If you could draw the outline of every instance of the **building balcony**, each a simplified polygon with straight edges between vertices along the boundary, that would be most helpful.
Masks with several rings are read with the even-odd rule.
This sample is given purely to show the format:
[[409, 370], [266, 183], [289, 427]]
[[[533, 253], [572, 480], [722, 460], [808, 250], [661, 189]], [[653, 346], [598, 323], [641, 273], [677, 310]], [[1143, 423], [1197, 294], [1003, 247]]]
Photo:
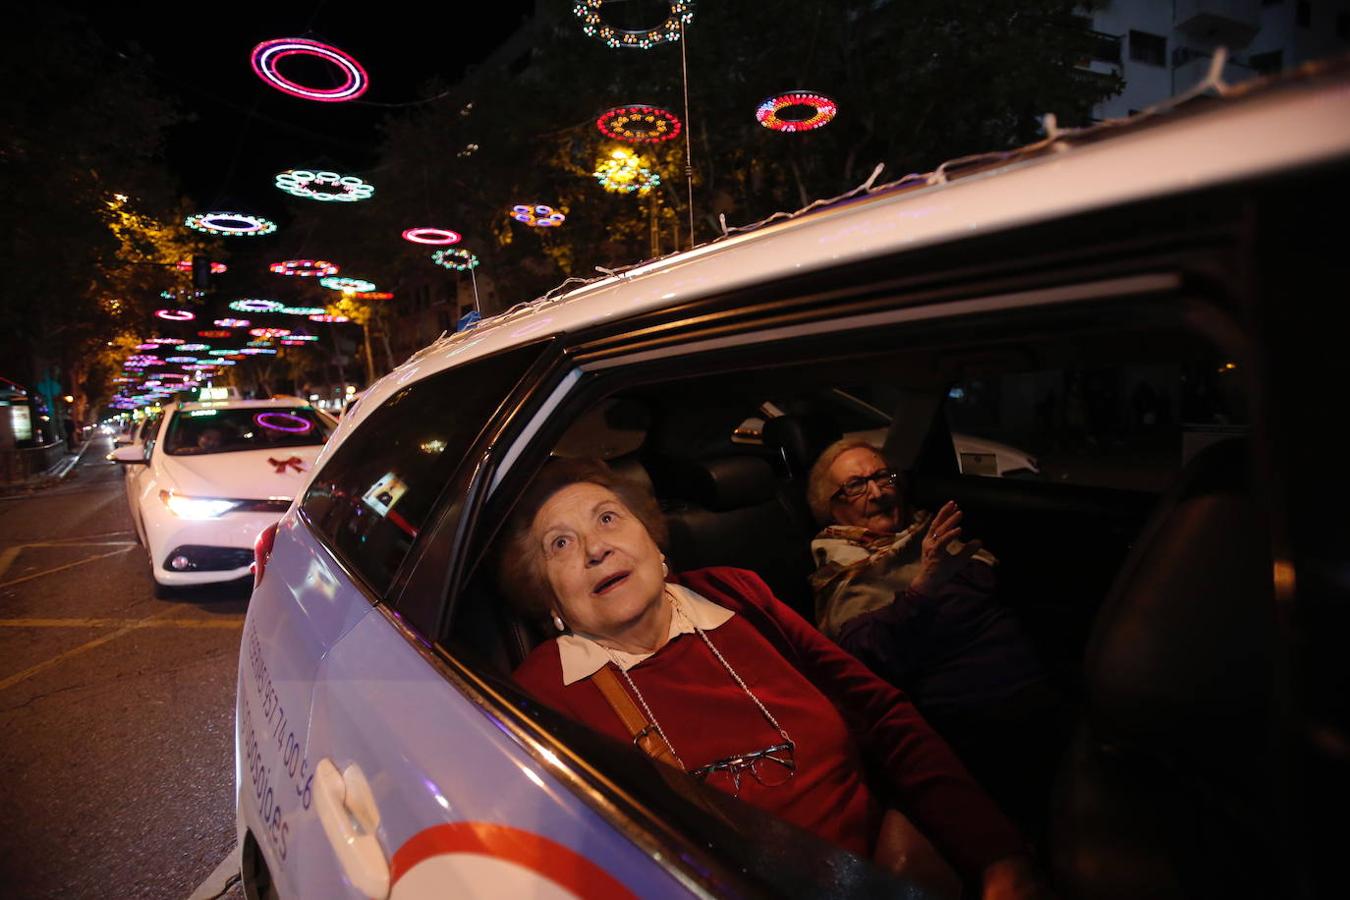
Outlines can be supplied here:
[[1214, 44], [1220, 44], [1233, 48], [1245, 47], [1259, 30], [1261, 0], [1175, 0], [1174, 25], [1179, 30], [1195, 39]]

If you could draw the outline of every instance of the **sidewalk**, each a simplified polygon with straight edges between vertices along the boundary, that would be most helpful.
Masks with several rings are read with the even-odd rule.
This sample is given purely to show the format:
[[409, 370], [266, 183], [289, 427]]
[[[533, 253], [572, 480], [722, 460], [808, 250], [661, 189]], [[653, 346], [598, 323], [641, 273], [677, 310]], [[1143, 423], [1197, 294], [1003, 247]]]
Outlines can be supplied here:
[[4, 498], [27, 495], [56, 485], [68, 478], [94, 444], [102, 439], [98, 437], [93, 437], [83, 443], [77, 451], [64, 454], [62, 458], [47, 470], [20, 481], [0, 484], [0, 498]]

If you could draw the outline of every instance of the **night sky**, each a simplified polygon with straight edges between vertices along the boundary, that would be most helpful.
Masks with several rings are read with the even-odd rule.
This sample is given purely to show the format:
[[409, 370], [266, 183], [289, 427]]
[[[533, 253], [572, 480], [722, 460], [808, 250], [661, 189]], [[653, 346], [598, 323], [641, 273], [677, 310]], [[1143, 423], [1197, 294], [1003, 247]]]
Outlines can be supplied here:
[[[483, 3], [381, 4], [341, 2], [284, 3], [247, 1], [221, 4], [62, 4], [85, 17], [107, 45], [116, 50], [138, 47], [152, 58], [159, 87], [193, 119], [171, 130], [166, 156], [180, 188], [201, 210], [233, 210], [285, 218], [284, 196], [272, 186], [276, 173], [292, 168], [323, 167], [358, 176], [375, 163], [380, 120], [396, 107], [418, 102], [418, 88], [434, 77], [451, 86], [511, 34], [534, 6], [532, 0]], [[290, 97], [261, 82], [248, 61], [255, 44], [280, 37], [305, 37], [334, 45], [355, 57], [370, 75], [370, 89], [355, 102], [321, 103]], [[317, 86], [331, 86], [336, 75], [325, 63], [289, 62], [283, 74]]]

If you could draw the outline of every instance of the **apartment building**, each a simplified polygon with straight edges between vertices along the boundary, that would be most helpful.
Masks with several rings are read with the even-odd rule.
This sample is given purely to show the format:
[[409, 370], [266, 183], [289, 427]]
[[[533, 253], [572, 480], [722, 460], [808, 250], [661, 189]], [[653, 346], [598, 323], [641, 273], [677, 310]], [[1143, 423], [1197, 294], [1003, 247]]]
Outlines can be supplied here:
[[1097, 38], [1095, 49], [1082, 67], [1101, 74], [1122, 74], [1125, 90], [1094, 108], [1095, 119], [1123, 117], [1190, 88], [1205, 76], [1216, 48], [1226, 47], [1230, 56], [1223, 75], [1231, 83], [1293, 67], [1310, 60], [1340, 55], [1350, 51], [1350, 0], [1107, 0], [1084, 14]]

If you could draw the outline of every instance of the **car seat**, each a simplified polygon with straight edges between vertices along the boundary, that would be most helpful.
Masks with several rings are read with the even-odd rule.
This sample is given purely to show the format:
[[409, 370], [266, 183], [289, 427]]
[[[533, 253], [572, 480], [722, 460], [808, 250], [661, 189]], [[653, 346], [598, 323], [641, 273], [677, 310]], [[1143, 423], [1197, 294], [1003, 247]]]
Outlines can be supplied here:
[[1246, 442], [1232, 440], [1206, 449], [1186, 466], [1173, 489], [1159, 501], [1097, 615], [1085, 652], [1085, 711], [1059, 774], [1052, 812], [1050, 852], [1059, 887], [1068, 896], [1089, 898], [1281, 896], [1283, 855], [1281, 821], [1280, 656], [1272, 588], [1272, 560], [1267, 516], [1250, 490]]

